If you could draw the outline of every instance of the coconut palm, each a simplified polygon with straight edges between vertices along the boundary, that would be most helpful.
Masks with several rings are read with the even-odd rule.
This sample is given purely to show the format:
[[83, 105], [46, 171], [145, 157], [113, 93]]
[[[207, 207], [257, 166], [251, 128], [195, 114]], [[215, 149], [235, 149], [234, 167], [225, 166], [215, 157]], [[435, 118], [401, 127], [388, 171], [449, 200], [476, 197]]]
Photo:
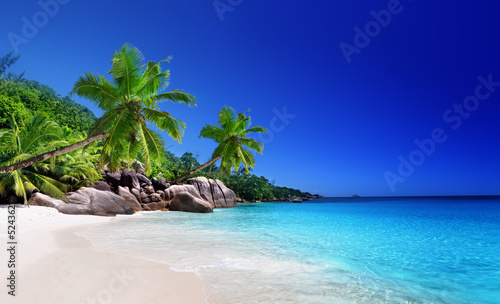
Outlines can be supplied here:
[[102, 151], [100, 162], [100, 167], [107, 164], [110, 169], [116, 169], [124, 159], [130, 164], [131, 160], [141, 152], [146, 165], [146, 172], [151, 171], [151, 160], [158, 162], [163, 145], [160, 135], [156, 132], [148, 128], [147, 123], [152, 124], [162, 131], [167, 131], [172, 138], [180, 142], [186, 124], [174, 118], [168, 113], [159, 109], [159, 103], [163, 101], [181, 102], [193, 107], [196, 103], [194, 97], [178, 90], [165, 91], [169, 84], [170, 70], [161, 70], [161, 64], [170, 62], [170, 57], [156, 62], [151, 60], [144, 65], [144, 57], [138, 49], [129, 44], [125, 44], [120, 51], [114, 53], [112, 59], [112, 66], [110, 72], [114, 81], [109, 80], [104, 76], [92, 73], [84, 73], [76, 82], [71, 93], [88, 99], [94, 102], [104, 111], [104, 115], [97, 120], [95, 127], [89, 138], [59, 150], [48, 152], [31, 159], [5, 167], [0, 168], [0, 173], [6, 172], [22, 168], [51, 157], [62, 155], [85, 146], [100, 139], [106, 139]]
[[[36, 166], [39, 172], [53, 177], [61, 182], [78, 187], [83, 186], [90, 185], [102, 177], [95, 165], [99, 160], [100, 150], [101, 149], [92, 144], [83, 149], [76, 150], [61, 156], [50, 158], [50, 162], [46, 160], [37, 164]], [[61, 137], [65, 139], [67, 143], [71, 144], [81, 141], [87, 137], [86, 132], [75, 132], [67, 127], [61, 127]]]
[[[28, 159], [44, 152], [49, 149], [53, 149], [68, 144], [61, 136], [61, 131], [58, 125], [54, 122], [48, 120], [46, 116], [41, 115], [37, 115], [21, 130], [12, 116], [9, 123], [10, 128], [0, 130], [0, 155], [2, 155], [2, 159], [8, 159], [0, 164], [7, 165]], [[19, 197], [23, 197], [25, 204], [29, 195], [37, 189], [54, 197], [59, 198], [64, 198], [64, 193], [66, 190], [66, 186], [54, 179], [38, 173], [35, 165], [27, 168], [18, 169], [7, 173], [0, 174], [0, 196], [6, 196], [9, 192], [13, 192]]]
[[264, 146], [262, 143], [250, 138], [249, 135], [256, 133], [267, 133], [267, 129], [259, 126], [250, 127], [251, 123], [251, 117], [243, 113], [236, 114], [234, 109], [225, 105], [219, 113], [219, 120], [218, 122], [220, 126], [207, 124], [202, 128], [199, 137], [211, 139], [219, 144], [214, 151], [210, 161], [195, 169], [188, 172], [174, 181], [178, 182], [199, 171], [207, 167], [221, 159], [220, 169], [220, 173], [229, 175], [233, 169], [237, 171], [241, 164], [245, 167], [245, 172], [248, 173], [250, 168], [254, 168], [255, 164], [255, 159], [251, 149], [262, 154]]

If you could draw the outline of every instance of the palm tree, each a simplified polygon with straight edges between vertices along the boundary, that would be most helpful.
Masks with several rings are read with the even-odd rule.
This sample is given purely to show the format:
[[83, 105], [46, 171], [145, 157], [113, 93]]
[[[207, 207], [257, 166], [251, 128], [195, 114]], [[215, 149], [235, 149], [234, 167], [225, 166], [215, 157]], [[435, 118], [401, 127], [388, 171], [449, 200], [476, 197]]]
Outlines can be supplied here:
[[[48, 120], [46, 116], [40, 115], [36, 115], [24, 128], [20, 129], [13, 117], [9, 121], [10, 128], [0, 130], [0, 154], [2, 158], [7, 160], [2, 162], [3, 165], [7, 165], [21, 161], [43, 152], [48, 149], [52, 149], [68, 143], [61, 136], [61, 131], [58, 125], [54, 122]], [[37, 189], [54, 197], [63, 199], [65, 196], [66, 186], [56, 180], [37, 172], [36, 166], [20, 169], [0, 174], [0, 196], [6, 196], [9, 192], [13, 192], [19, 197], [23, 197], [26, 204], [27, 198], [35, 189]]]
[[220, 169], [220, 173], [229, 175], [233, 169], [237, 171], [242, 163], [247, 174], [250, 168], [254, 168], [255, 164], [255, 159], [251, 151], [252, 150], [262, 154], [264, 146], [262, 143], [250, 138], [249, 135], [253, 133], [267, 133], [267, 129], [259, 126], [250, 127], [251, 123], [251, 117], [243, 113], [236, 114], [234, 109], [225, 105], [219, 113], [219, 122], [220, 126], [207, 124], [201, 130], [199, 137], [208, 138], [213, 140], [219, 144], [214, 151], [212, 155], [212, 160], [174, 180], [174, 182], [178, 182], [199, 171], [207, 167], [221, 159]]
[[77, 80], [71, 93], [88, 99], [94, 102], [104, 111], [104, 115], [97, 120], [94, 129], [89, 138], [64, 148], [46, 153], [5, 167], [0, 168], [0, 173], [8, 172], [26, 167], [43, 160], [61, 155], [83, 147], [97, 140], [106, 139], [102, 152], [100, 162], [100, 167], [106, 164], [112, 169], [116, 169], [124, 158], [128, 163], [142, 151], [146, 166], [146, 172], [151, 171], [151, 160], [158, 162], [163, 145], [160, 135], [147, 127], [147, 123], [151, 123], [162, 131], [167, 131], [172, 138], [180, 142], [186, 124], [172, 117], [169, 113], [159, 110], [158, 102], [167, 101], [184, 103], [190, 106], [196, 105], [195, 98], [189, 94], [176, 90], [164, 92], [169, 85], [170, 70], [162, 71], [161, 64], [170, 62], [170, 57], [156, 62], [151, 60], [144, 65], [144, 57], [138, 49], [129, 44], [125, 44], [120, 51], [114, 53], [112, 59], [112, 66], [109, 72], [113, 78], [112, 82], [101, 75], [90, 73], [86, 73]]
[[[101, 178], [101, 174], [97, 169], [95, 165], [99, 160], [101, 149], [95, 146], [95, 144], [91, 144], [83, 149], [76, 150], [54, 158], [50, 158], [50, 162], [44, 161], [36, 164], [38, 171], [46, 175], [51, 176], [63, 183], [68, 184], [68, 189], [72, 186], [85, 186], [93, 184], [95, 181]], [[61, 137], [65, 139], [67, 143], [71, 144], [76, 142], [80, 142], [87, 137], [86, 132], [75, 132], [67, 127], [61, 127]]]

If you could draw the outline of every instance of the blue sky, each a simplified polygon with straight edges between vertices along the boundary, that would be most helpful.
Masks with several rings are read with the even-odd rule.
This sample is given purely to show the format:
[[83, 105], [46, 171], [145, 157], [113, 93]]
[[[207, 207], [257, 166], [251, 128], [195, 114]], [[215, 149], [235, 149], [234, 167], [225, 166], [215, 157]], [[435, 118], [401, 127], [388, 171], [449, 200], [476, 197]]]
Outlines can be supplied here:
[[[181, 89], [198, 97], [198, 107], [163, 103], [162, 108], [188, 124], [182, 146], [167, 138], [169, 149], [177, 155], [189, 151], [199, 155], [200, 162], [208, 160], [216, 143], [197, 137], [203, 124], [217, 122], [217, 112], [226, 104], [241, 112], [250, 109], [254, 124], [270, 128], [273, 134], [265, 139], [264, 155], [258, 155], [254, 174], [263, 175], [281, 185], [330, 196], [499, 194], [500, 174], [500, 121], [498, 117], [500, 106], [500, 79], [499, 4], [495, 1], [358, 1], [279, 1], [220, 0], [216, 9], [212, 0], [119, 1], [67, 0], [41, 2], [51, 4], [46, 14], [38, 1], [22, 1], [3, 3], [0, 12], [0, 55], [18, 48], [21, 58], [14, 70], [26, 72], [26, 76], [51, 86], [62, 96], [69, 92], [78, 76], [87, 71], [105, 74], [109, 70], [111, 54], [126, 42], [134, 43], [149, 60], [158, 60], [171, 55], [175, 59], [167, 66], [171, 71], [171, 88]], [[100, 115], [100, 110], [84, 99], [74, 98]], [[36, 32], [29, 32], [24, 20], [36, 23]], [[426, 143], [421, 148], [415, 140]]]

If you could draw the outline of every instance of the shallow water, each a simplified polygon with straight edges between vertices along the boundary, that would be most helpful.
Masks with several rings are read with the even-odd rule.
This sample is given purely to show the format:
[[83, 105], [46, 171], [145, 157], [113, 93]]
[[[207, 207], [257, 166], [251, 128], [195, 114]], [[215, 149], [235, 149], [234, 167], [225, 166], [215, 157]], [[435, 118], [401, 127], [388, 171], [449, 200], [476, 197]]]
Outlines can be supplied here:
[[176, 212], [141, 213], [133, 216], [123, 216], [104, 224], [92, 227], [81, 234], [94, 242], [94, 249], [148, 259], [168, 264], [176, 271], [194, 271], [203, 279], [208, 303], [450, 303], [500, 303], [500, 200], [472, 198], [378, 198], [338, 199], [334, 198], [299, 204], [277, 203], [241, 204], [239, 208], [215, 209], [214, 214], [195, 214]]

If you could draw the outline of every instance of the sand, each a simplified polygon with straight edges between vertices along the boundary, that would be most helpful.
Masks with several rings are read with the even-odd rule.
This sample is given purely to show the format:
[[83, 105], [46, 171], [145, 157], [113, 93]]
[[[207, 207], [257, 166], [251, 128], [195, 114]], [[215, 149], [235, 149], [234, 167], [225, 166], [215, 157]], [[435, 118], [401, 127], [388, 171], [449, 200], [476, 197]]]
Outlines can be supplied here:
[[17, 223], [16, 227], [17, 243], [16, 270], [16, 286], [15, 297], [8, 294], [9, 262], [7, 224], [7, 208], [0, 208], [0, 277], [1, 281], [0, 296], [0, 303], [53, 304], [57, 303], [72, 304], [149, 303], [206, 303], [203, 291], [203, 283], [194, 273], [173, 271], [167, 265], [134, 258], [93, 251], [89, 241], [77, 235], [76, 232], [113, 219], [108, 217], [69, 215], [60, 214], [55, 209], [43, 207], [16, 208]]

